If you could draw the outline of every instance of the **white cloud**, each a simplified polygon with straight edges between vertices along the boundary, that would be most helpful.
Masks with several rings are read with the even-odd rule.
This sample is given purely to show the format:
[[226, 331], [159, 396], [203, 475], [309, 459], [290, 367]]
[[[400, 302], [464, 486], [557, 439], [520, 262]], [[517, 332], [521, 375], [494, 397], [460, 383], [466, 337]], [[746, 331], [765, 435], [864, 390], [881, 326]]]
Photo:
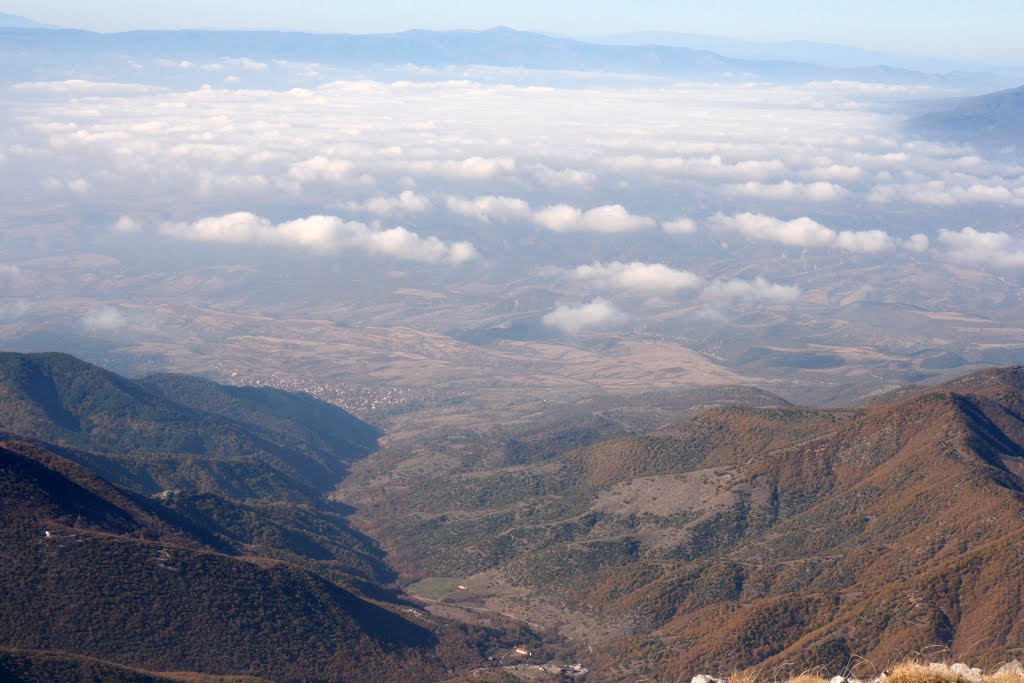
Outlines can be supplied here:
[[237, 68], [246, 71], [262, 72], [268, 70], [268, 64], [245, 57], [240, 58], [224, 58], [219, 62], [229, 68]]
[[531, 208], [529, 204], [521, 199], [509, 197], [489, 195], [491, 196], [479, 196], [472, 199], [464, 199], [456, 197], [449, 197], [446, 201], [447, 208], [454, 213], [486, 222], [496, 221], [505, 222], [509, 220], [528, 218], [531, 214]]
[[555, 310], [543, 316], [542, 320], [546, 326], [554, 328], [571, 335], [576, 335], [587, 329], [607, 329], [617, 327], [624, 324], [629, 320], [628, 316], [607, 300], [599, 298], [589, 303], [578, 306], [559, 305]]
[[1024, 186], [1013, 188], [1001, 179], [992, 179], [984, 181], [974, 177], [955, 173], [940, 180], [879, 185], [875, 186], [868, 195], [868, 201], [881, 204], [903, 202], [934, 206], [950, 206], [966, 204], [1001, 204], [1019, 206], [1024, 206]]
[[768, 184], [753, 181], [742, 184], [726, 187], [726, 192], [736, 195], [776, 200], [820, 202], [831, 202], [846, 198], [850, 193], [844, 188], [829, 182], [820, 181], [807, 184], [788, 181], [772, 184]]
[[630, 214], [622, 205], [607, 205], [598, 207], [585, 212], [577, 208], [565, 204], [561, 204], [542, 209], [534, 214], [533, 221], [537, 224], [555, 232], [586, 231], [604, 233], [612, 233], [632, 231], [655, 226], [655, 221], [649, 217]]
[[798, 287], [775, 284], [761, 277], [751, 280], [734, 279], [711, 282], [702, 293], [702, 298], [711, 301], [725, 303], [738, 300], [786, 303], [794, 301], [800, 297], [800, 291]]
[[926, 251], [930, 248], [930, 240], [926, 235], [918, 233], [913, 235], [902, 243], [903, 248], [913, 252], [922, 253]]
[[123, 95], [155, 93], [166, 89], [160, 87], [137, 84], [99, 82], [77, 79], [61, 81], [37, 82], [27, 82], [15, 84], [10, 87], [19, 90], [30, 90], [64, 94], [107, 95]]
[[835, 163], [804, 170], [800, 174], [803, 178], [826, 181], [853, 182], [861, 179], [864, 174], [863, 169], [857, 166], [846, 165]]
[[244, 211], [221, 216], [204, 218], [191, 223], [165, 223], [158, 229], [162, 234], [186, 240], [235, 244], [276, 245], [306, 248], [323, 252], [352, 248], [383, 255], [420, 262], [461, 264], [477, 258], [479, 254], [470, 242], [445, 243], [436, 237], [423, 237], [402, 227], [380, 230], [358, 222], [346, 221], [334, 216], [314, 216], [276, 224], [265, 218]]
[[289, 171], [289, 176], [296, 181], [304, 183], [315, 182], [338, 182], [349, 180], [354, 167], [351, 162], [341, 159], [332, 159], [318, 155], [307, 160], [291, 164]]
[[685, 289], [695, 289], [703, 283], [702, 278], [688, 271], [673, 269], [663, 264], [648, 264], [640, 262], [624, 263], [615, 261], [607, 264], [598, 262], [577, 267], [574, 272], [576, 279], [590, 282], [599, 288], [624, 290], [645, 293], [670, 293]]
[[127, 319], [121, 311], [114, 307], [110, 306], [106, 306], [88, 311], [80, 320], [87, 330], [91, 332], [116, 332], [126, 327], [128, 323]]
[[399, 213], [421, 213], [430, 209], [432, 205], [430, 200], [426, 196], [418, 194], [410, 190], [405, 190], [395, 197], [381, 196], [372, 198], [364, 203], [352, 202], [347, 203], [346, 207], [353, 210], [362, 210], [376, 215], [383, 216]]
[[109, 226], [112, 231], [124, 233], [136, 233], [141, 232], [142, 228], [138, 221], [128, 216], [122, 216]]
[[437, 175], [450, 180], [460, 180], [475, 181], [490, 180], [501, 174], [514, 172], [516, 168], [516, 159], [505, 157], [496, 158], [475, 156], [459, 160], [411, 162], [406, 165], [409, 171], [427, 175]]
[[685, 217], [674, 220], [668, 221], [662, 223], [662, 230], [669, 234], [693, 234], [696, 230], [697, 226], [694, 220]]
[[8, 322], [16, 320], [24, 316], [31, 308], [29, 304], [22, 300], [17, 300], [12, 303], [0, 304], [0, 321]]
[[988, 265], [998, 268], [1017, 268], [1024, 267], [1024, 241], [1017, 239], [1005, 232], [982, 232], [970, 227], [966, 227], [959, 231], [941, 229], [939, 235], [939, 242], [948, 248], [950, 256], [955, 260], [969, 264]]
[[597, 180], [597, 176], [592, 172], [570, 168], [555, 170], [540, 164], [533, 172], [538, 181], [543, 185], [549, 187], [568, 187], [566, 186], [585, 188], [590, 186]]
[[738, 232], [751, 238], [804, 248], [817, 247], [838, 247], [852, 252], [875, 253], [893, 248], [897, 243], [887, 232], [880, 230], [854, 231], [836, 231], [807, 217], [786, 221], [762, 214], [746, 213], [730, 216], [719, 213], [711, 219], [712, 225], [718, 228]]
[[190, 61], [186, 60], [177, 61], [169, 59], [158, 59], [157, 62], [161, 67], [186, 70], [196, 68], [196, 64]]

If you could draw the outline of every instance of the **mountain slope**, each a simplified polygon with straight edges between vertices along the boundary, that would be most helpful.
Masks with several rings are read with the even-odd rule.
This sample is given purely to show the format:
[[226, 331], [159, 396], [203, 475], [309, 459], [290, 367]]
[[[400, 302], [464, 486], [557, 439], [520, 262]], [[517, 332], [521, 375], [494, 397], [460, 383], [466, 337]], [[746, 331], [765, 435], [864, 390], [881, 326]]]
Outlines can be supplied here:
[[[755, 666], [841, 671], [862, 656], [879, 666], [931, 645], [949, 646], [953, 655], [997, 659], [1024, 645], [1024, 578], [1016, 568], [1024, 559], [1024, 369], [981, 372], [889, 403], [848, 410], [815, 410], [790, 406], [714, 407], [689, 419], [639, 435], [614, 438], [546, 458], [541, 465], [495, 467], [494, 462], [452, 476], [421, 480], [385, 474], [378, 485], [402, 493], [373, 508], [374, 489], [348, 499], [368, 506], [361, 513], [363, 526], [382, 540], [396, 566], [411, 579], [450, 575], [471, 588], [472, 596], [448, 598], [531, 616], [595, 647], [600, 680], [673, 680], [703, 671]], [[401, 461], [391, 453], [389, 472]], [[376, 457], [358, 468], [373, 468]]]
[[435, 621], [416, 623], [294, 565], [261, 558], [227, 555], [204, 545], [195, 534], [154, 513], [149, 506], [64, 458], [33, 445], [7, 441], [0, 445], [0, 585], [0, 644], [21, 650], [66, 652], [156, 671], [198, 671], [214, 674], [248, 674], [281, 681], [317, 679], [339, 681], [437, 680], [449, 668], [435, 650], [448, 651], [447, 657], [466, 657], [481, 634], [451, 633]]
[[192, 409], [218, 415], [244, 425], [269, 440], [287, 439], [289, 444], [316, 456], [331, 454], [350, 460], [359, 459], [375, 449], [381, 431], [361, 421], [342, 409], [304, 394], [284, 391], [268, 387], [239, 387], [222, 385], [195, 376], [168, 374], [157, 374], [138, 379], [137, 383], [151, 392]]
[[198, 679], [205, 683], [268, 683], [265, 679], [237, 676], [218, 676], [204, 675], [199, 679], [189, 674], [164, 674], [147, 672], [91, 658], [60, 653], [0, 648], [0, 679], [8, 683], [46, 683], [87, 681], [98, 683], [195, 683]]
[[[0, 429], [65, 447], [67, 457], [77, 458], [76, 451], [88, 451], [81, 461], [109, 479], [149, 493], [167, 489], [196, 489], [234, 498], [316, 499], [345, 473], [350, 462], [363, 456], [375, 446], [377, 431], [343, 411], [306, 396], [268, 390], [243, 391], [201, 381], [170, 377], [152, 378], [146, 383], [134, 382], [68, 355], [0, 353]], [[180, 403], [165, 397], [165, 393], [180, 399]]]
[[956, 101], [948, 107], [921, 115], [911, 120], [909, 124], [910, 128], [925, 135], [964, 142], [1003, 145], [1024, 143], [1024, 86], [1016, 88]]
[[54, 28], [24, 17], [12, 14], [0, 12], [0, 27], [5, 28], [35, 29]]

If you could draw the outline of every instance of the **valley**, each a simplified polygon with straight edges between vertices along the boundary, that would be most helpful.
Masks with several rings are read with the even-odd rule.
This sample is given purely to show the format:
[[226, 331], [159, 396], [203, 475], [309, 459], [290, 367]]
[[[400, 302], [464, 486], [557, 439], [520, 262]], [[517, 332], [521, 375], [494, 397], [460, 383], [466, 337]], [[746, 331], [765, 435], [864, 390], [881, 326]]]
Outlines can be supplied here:
[[120, 8], [23, 1], [0, 10], [0, 605], [0, 680], [4, 683], [565, 683], [1023, 683], [1024, 633], [1024, 190], [1021, 9], [1012, 3], [729, 3], [375, 3], [121, 3]]

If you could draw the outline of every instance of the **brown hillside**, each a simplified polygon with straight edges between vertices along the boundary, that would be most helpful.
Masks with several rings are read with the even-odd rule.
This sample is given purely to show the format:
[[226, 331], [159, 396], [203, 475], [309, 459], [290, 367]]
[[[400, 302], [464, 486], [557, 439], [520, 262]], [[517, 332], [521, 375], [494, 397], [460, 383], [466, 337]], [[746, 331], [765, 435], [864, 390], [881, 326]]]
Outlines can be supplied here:
[[435, 477], [403, 478], [400, 471], [376, 472], [378, 483], [403, 495], [390, 499], [387, 518], [366, 513], [365, 523], [395, 552], [390, 556], [412, 579], [429, 575], [465, 577], [492, 585], [482, 604], [539, 619], [596, 648], [595, 680], [673, 680], [700, 672], [757, 666], [797, 670], [820, 666], [837, 673], [864, 657], [878, 667], [935, 644], [952, 649], [952, 656], [991, 663], [1024, 646], [1024, 408], [1024, 371], [1015, 368], [980, 373], [885, 404], [840, 411], [785, 407], [718, 407], [645, 435], [615, 438], [548, 459], [543, 467], [485, 469]]

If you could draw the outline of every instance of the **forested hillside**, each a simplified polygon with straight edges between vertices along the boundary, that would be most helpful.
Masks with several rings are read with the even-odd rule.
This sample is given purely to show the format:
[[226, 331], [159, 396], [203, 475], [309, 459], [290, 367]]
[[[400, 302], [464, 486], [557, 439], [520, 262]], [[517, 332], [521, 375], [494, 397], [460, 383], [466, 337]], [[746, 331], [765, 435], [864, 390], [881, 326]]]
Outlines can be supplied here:
[[[661, 428], [550, 453], [550, 442], [533, 446], [544, 458], [518, 457], [514, 464], [486, 454], [432, 474], [416, 467], [418, 452], [387, 452], [387, 472], [367, 460], [341, 489], [341, 498], [358, 506], [361, 528], [381, 540], [408, 582], [431, 577], [456, 577], [470, 592], [447, 594], [453, 601], [531, 616], [595, 646], [603, 680], [673, 680], [696, 672], [782, 666], [798, 671], [817, 666], [839, 673], [863, 657], [880, 666], [935, 644], [993, 663], [1024, 644], [1024, 580], [1017, 568], [1024, 563], [1024, 369], [981, 372], [933, 389], [904, 392], [903, 398], [853, 409], [817, 410], [785, 405], [713, 407]], [[413, 593], [439, 584], [432, 579], [409, 587]]]
[[[4, 354], [0, 364], [0, 520], [0, 647], [0, 668], [12, 680], [150, 681], [167, 677], [147, 672], [190, 671], [212, 676], [252, 676], [278, 681], [433, 681], [486, 660], [488, 653], [520, 643], [540, 644], [532, 634], [510, 623], [502, 629], [467, 626], [436, 618], [406, 602], [389, 586], [393, 577], [373, 542], [348, 527], [344, 507], [316, 493], [339, 479], [350, 462], [372, 451], [378, 432], [338, 409], [305, 396], [267, 390], [235, 390], [199, 380], [165, 377], [135, 383], [67, 356]], [[251, 471], [270, 472], [274, 487], [243, 478]], [[223, 480], [209, 476], [211, 462], [222, 466]], [[180, 489], [160, 490], [163, 477], [176, 482]], [[158, 385], [177, 400], [154, 393]], [[115, 484], [101, 476], [114, 471]]]

